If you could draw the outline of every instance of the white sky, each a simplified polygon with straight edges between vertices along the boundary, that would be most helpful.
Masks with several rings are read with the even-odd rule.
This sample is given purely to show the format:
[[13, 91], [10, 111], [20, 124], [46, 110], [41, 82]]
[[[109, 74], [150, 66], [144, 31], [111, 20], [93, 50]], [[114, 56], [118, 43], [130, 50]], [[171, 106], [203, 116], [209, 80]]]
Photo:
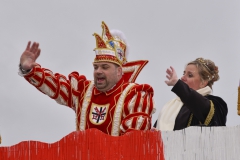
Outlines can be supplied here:
[[237, 114], [237, 90], [240, 77], [240, 32], [240, 0], [234, 0], [162, 0], [148, 1], [130, 0], [112, 1], [108, 0], [92, 1], [63, 0], [59, 1], [38, 0], [33, 1], [27, 0], [13, 1], [1, 0], [0, 5], [0, 72], [2, 76], [0, 87], [0, 132], [2, 136], [2, 146], [9, 146], [27, 140], [34, 140], [52, 143], [58, 140], [75, 130], [75, 113], [67, 107], [60, 105], [37, 90], [17, 74], [20, 55], [24, 50], [29, 40], [39, 42], [42, 52], [37, 62], [44, 67], [66, 75], [75, 70], [92, 80], [92, 63], [94, 56], [95, 38], [91, 35], [95, 32], [101, 34], [101, 21], [105, 21], [109, 28], [122, 30], [126, 35], [130, 48], [129, 61], [144, 59], [148, 59], [149, 63], [142, 71], [136, 81], [138, 83], [147, 83], [153, 86], [155, 92], [154, 96], [157, 110], [153, 117], [154, 123], [162, 106], [168, 101], [176, 96], [165, 83], [165, 70], [171, 65], [175, 68], [180, 79], [186, 63], [199, 57], [212, 59], [219, 68], [220, 80], [213, 85], [213, 94], [221, 97], [227, 102], [229, 109], [227, 126], [235, 126], [239, 124], [240, 118]]

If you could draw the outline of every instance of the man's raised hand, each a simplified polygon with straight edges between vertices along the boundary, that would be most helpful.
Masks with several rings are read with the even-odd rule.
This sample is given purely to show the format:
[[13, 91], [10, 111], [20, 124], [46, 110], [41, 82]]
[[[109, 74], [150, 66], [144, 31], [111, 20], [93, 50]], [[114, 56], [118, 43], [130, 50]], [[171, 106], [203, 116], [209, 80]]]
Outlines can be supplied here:
[[36, 65], [37, 65], [35, 61], [36, 61], [36, 60], [39, 56], [41, 51], [39, 47], [39, 43], [35, 42], [34, 41], [32, 45], [31, 42], [32, 41], [29, 41], [25, 50], [22, 54], [20, 58], [20, 63], [21, 67], [23, 70], [27, 70], [31, 69]]

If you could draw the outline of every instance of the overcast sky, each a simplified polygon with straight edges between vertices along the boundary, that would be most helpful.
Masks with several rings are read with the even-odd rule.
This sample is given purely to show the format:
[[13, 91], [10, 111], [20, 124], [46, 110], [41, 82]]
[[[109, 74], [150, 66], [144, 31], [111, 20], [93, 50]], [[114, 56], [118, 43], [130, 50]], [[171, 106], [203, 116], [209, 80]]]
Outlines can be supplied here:
[[199, 57], [208, 58], [214, 61], [219, 68], [220, 80], [213, 85], [213, 94], [221, 97], [227, 102], [229, 111], [227, 119], [227, 126], [235, 126], [240, 124], [240, 118], [237, 114], [237, 92], [240, 75], [240, 0], [234, 0], [156, 0], [148, 1], [130, 0], [112, 1], [108, 0], [94, 1], [65, 0], [57, 1], [38, 0], [33, 1], [29, 0], [13, 1], [1, 0], [0, 5], [0, 71], [1, 75], [0, 94], [0, 133], [2, 137], [2, 146], [13, 145], [26, 140], [34, 140], [51, 143], [56, 141], [75, 130], [75, 116], [74, 111], [57, 103], [37, 90], [17, 74], [20, 55], [24, 50], [29, 40], [39, 42], [42, 52], [37, 61], [44, 67], [67, 76], [70, 72], [75, 71], [85, 75], [89, 79], [93, 79], [93, 71], [92, 62], [94, 58], [95, 38], [91, 35], [95, 32], [101, 35], [101, 22], [105, 21], [109, 28], [122, 30], [126, 35], [130, 48], [130, 54], [127, 61], [146, 59], [150, 61], [142, 71], [136, 81], [138, 83], [148, 83], [155, 89], [155, 104], [157, 109], [153, 117], [153, 123], [157, 119], [159, 111], [164, 104], [176, 96], [165, 83], [166, 69], [171, 65], [175, 68], [180, 79], [186, 63]]

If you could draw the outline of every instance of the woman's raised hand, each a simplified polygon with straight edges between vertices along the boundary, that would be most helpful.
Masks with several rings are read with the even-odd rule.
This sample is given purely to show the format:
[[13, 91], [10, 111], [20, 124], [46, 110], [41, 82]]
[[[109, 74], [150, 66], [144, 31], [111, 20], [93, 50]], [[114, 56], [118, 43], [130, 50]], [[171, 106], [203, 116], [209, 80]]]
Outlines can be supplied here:
[[178, 79], [177, 75], [174, 68], [171, 66], [169, 66], [171, 67], [167, 69], [166, 72], [167, 73], [166, 78], [169, 79], [164, 82], [169, 86], [173, 86], [177, 83]]

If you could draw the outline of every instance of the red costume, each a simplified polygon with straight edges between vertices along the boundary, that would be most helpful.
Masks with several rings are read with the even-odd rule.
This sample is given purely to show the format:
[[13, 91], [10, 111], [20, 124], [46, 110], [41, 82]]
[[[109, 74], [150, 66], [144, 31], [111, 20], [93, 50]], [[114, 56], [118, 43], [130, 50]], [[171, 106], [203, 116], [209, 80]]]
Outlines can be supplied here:
[[[117, 38], [112, 36], [108, 30], [107, 26], [103, 23], [103, 38], [96, 34], [95, 35], [97, 44], [96, 53], [97, 54], [94, 62], [105, 61], [115, 63], [122, 66], [124, 74], [122, 78], [113, 88], [106, 92], [101, 92], [94, 86], [94, 82], [86, 79], [85, 75], [81, 75], [77, 72], [72, 72], [67, 78], [60, 74], [53, 74], [50, 70], [42, 68], [40, 65], [34, 67], [28, 74], [24, 75], [26, 80], [42, 92], [54, 99], [60, 104], [68, 106], [74, 110], [76, 114], [76, 130], [84, 130], [90, 128], [96, 128], [107, 134], [114, 136], [118, 136], [132, 130], [147, 130], [151, 128], [151, 117], [154, 112], [153, 95], [153, 90], [151, 86], [147, 84], [139, 84], [133, 83], [142, 68], [146, 65], [147, 61], [139, 61], [126, 63], [125, 52], [127, 46]], [[109, 50], [109, 44], [115, 48], [116, 54], [113, 56], [114, 50]], [[110, 54], [108, 55], [104, 52], [106, 51]], [[110, 39], [104, 39], [104, 36]]]

